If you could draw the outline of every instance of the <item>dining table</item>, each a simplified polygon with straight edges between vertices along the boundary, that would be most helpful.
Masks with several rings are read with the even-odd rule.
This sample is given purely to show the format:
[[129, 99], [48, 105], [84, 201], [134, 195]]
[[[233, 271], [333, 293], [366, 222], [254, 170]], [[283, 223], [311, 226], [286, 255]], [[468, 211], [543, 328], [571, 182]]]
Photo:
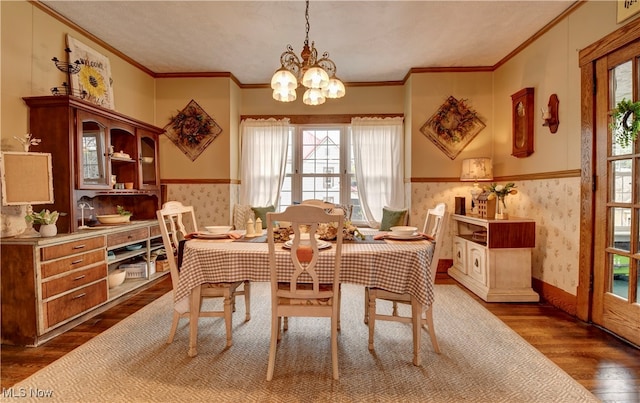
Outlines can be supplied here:
[[[391, 239], [386, 233], [371, 230], [362, 232], [367, 236], [364, 240], [343, 241], [340, 275], [340, 282], [378, 288], [401, 294], [407, 293], [413, 297], [421, 310], [431, 305], [434, 299], [433, 283], [430, 278], [431, 262], [435, 243], [423, 237], [411, 237], [407, 239]], [[200, 311], [200, 285], [207, 283], [232, 282], [240, 281], [261, 282], [270, 282], [269, 254], [266, 234], [252, 238], [241, 238], [209, 239], [197, 238], [187, 241], [183, 246], [179, 280], [174, 296], [175, 309], [182, 313], [189, 311], [190, 318], [189, 329], [189, 357], [197, 356], [198, 319]], [[335, 248], [329, 247], [319, 251], [318, 269], [321, 282], [332, 282]], [[286, 281], [294, 267], [286, 256], [291, 252], [281, 243], [276, 245], [276, 261], [279, 280]]]

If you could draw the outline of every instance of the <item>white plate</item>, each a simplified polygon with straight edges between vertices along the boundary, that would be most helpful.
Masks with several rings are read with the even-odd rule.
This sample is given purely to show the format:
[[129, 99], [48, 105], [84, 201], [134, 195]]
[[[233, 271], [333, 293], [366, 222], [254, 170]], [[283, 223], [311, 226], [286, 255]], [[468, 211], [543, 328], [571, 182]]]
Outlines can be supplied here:
[[405, 235], [401, 235], [390, 233], [387, 236], [387, 238], [397, 240], [414, 240], [423, 239], [423, 236], [419, 234]]
[[217, 239], [228, 238], [228, 234], [225, 233], [221, 234], [216, 234], [204, 232], [200, 232], [194, 235], [195, 238], [206, 239]]
[[[325, 249], [331, 247], [331, 243], [323, 241], [318, 241], [318, 249]], [[290, 241], [286, 241], [283, 245], [283, 247], [288, 249], [292, 247], [292, 242], [294, 241], [288, 240]]]

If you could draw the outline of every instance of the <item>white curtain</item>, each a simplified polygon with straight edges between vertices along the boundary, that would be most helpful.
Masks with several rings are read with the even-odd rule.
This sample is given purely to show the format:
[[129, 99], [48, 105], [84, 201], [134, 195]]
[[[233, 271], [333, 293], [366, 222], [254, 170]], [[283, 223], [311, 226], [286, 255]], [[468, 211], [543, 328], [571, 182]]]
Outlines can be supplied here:
[[361, 206], [366, 220], [371, 227], [379, 227], [381, 221], [384, 206], [398, 209], [404, 207], [403, 162], [403, 117], [395, 118], [353, 118], [351, 124], [356, 178]]
[[255, 206], [266, 206], [273, 205], [277, 207], [280, 188], [284, 179], [287, 156], [288, 143], [290, 127], [289, 119], [276, 120], [272, 118], [266, 120], [246, 119], [242, 121], [240, 126], [242, 147], [241, 158], [241, 180], [240, 203]]

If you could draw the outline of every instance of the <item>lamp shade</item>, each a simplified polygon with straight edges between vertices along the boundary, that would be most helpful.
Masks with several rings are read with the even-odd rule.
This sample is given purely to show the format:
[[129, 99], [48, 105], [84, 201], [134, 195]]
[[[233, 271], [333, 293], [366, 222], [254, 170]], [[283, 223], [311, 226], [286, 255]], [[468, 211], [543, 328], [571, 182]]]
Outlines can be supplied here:
[[303, 98], [303, 102], [304, 104], [313, 106], [323, 104], [326, 100], [323, 94], [322, 95], [322, 90], [315, 88], [310, 88], [305, 91]]
[[343, 82], [339, 79], [334, 76], [329, 81], [328, 85], [322, 90], [325, 97], [333, 99], [340, 98], [344, 96], [346, 91]]
[[296, 89], [298, 85], [296, 77], [288, 70], [283, 67], [276, 71], [272, 77], [271, 82], [271, 88], [275, 90], [282, 90], [283, 88], [287, 90], [291, 90]]
[[296, 100], [297, 99], [297, 95], [295, 89], [289, 89], [283, 88], [278, 90], [274, 89], [272, 95], [275, 100], [282, 102], [291, 102]]
[[491, 158], [476, 158], [464, 159], [462, 162], [462, 172], [460, 178], [461, 181], [486, 181], [493, 180], [492, 162]]
[[305, 87], [310, 88], [320, 89], [326, 87], [329, 82], [329, 77], [326, 71], [322, 68], [316, 65], [308, 69], [304, 74], [302, 79], [302, 83]]

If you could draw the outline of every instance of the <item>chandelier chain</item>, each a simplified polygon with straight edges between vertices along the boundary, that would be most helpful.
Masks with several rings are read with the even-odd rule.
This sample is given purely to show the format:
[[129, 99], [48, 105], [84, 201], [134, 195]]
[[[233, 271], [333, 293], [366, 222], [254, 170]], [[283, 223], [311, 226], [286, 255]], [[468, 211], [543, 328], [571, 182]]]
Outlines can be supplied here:
[[309, 0], [307, 0], [306, 3], [306, 7], [305, 14], [306, 22], [305, 26], [306, 30], [306, 35], [304, 43], [305, 46], [308, 46], [309, 40], [309, 32], [310, 28], [309, 17]]

